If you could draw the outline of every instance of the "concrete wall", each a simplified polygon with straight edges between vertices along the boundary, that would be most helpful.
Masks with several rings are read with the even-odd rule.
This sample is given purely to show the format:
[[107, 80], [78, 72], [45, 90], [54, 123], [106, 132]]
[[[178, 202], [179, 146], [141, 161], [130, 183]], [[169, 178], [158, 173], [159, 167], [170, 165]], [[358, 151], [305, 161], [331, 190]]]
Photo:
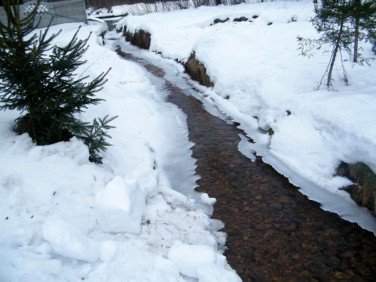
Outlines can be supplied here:
[[[64, 23], [79, 22], [86, 22], [87, 19], [84, 0], [67, 0], [65, 1], [57, 1], [49, 2], [45, 1], [41, 2], [39, 9], [38, 16], [41, 20], [38, 27], [45, 27], [49, 24], [52, 18], [51, 25], [55, 25]], [[31, 7], [32, 0], [20, 5], [20, 11], [22, 15], [27, 9]], [[6, 16], [4, 11], [2, 7], [0, 7], [0, 19], [2, 22], [6, 22]]]

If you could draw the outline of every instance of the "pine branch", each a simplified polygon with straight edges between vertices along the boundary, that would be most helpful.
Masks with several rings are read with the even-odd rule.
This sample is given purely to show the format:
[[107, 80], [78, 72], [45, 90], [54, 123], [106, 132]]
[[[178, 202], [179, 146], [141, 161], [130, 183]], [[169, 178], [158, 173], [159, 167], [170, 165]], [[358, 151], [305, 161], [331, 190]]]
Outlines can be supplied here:
[[107, 130], [115, 127], [108, 124], [118, 117], [117, 116], [111, 117], [107, 115], [101, 119], [94, 119], [92, 125], [88, 125], [86, 124], [84, 129], [80, 135], [74, 135], [79, 139], [83, 141], [88, 147], [90, 158], [89, 156], [90, 161], [97, 163], [101, 163], [102, 157], [98, 154], [103, 151], [106, 151], [108, 146], [112, 145], [106, 141], [106, 138], [111, 138], [111, 136], [107, 134]]

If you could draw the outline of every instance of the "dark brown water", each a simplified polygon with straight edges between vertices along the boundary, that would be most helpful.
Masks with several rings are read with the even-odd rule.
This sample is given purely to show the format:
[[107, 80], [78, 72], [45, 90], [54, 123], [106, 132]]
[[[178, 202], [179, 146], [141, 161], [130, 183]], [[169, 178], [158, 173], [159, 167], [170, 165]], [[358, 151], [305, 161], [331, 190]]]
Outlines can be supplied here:
[[[362, 229], [358, 225], [342, 220], [338, 215], [323, 211], [317, 203], [309, 200], [272, 168], [259, 160], [252, 162], [238, 151], [239, 135], [240, 131], [234, 126], [208, 113], [197, 99], [187, 95], [171, 82], [166, 81], [166, 88], [169, 93], [168, 101], [175, 104], [186, 113], [190, 140], [196, 144], [193, 148], [193, 156], [197, 161], [197, 174], [201, 176], [198, 190], [204, 192], [217, 199], [214, 209], [213, 217], [226, 223], [224, 230], [228, 235], [226, 256], [230, 265], [234, 268], [244, 281], [376, 281], [376, 237], [371, 233]], [[163, 79], [165, 74], [162, 69], [143, 60], [118, 50], [119, 55], [129, 60], [141, 63], [152, 74]]]

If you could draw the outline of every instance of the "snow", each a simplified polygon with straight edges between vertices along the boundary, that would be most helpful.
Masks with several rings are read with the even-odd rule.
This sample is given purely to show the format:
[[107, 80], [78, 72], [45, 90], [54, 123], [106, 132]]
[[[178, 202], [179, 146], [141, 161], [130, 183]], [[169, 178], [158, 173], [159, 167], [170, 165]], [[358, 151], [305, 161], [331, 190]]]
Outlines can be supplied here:
[[136, 179], [131, 179], [123, 180], [121, 177], [117, 176], [109, 182], [103, 190], [97, 192], [96, 199], [100, 216], [97, 218], [100, 228], [104, 231], [117, 233], [122, 232], [126, 232], [138, 234], [141, 228], [141, 221], [145, 203], [145, 197], [141, 189], [138, 184]]
[[110, 262], [117, 252], [117, 246], [115, 242], [110, 240], [102, 242], [100, 250], [100, 259], [104, 262]]
[[[89, 162], [89, 153], [87, 147], [77, 139], [45, 146], [36, 146], [27, 134], [17, 136], [12, 130], [13, 121], [20, 115], [17, 111], [0, 112], [0, 226], [0, 281], [161, 281], [192, 281], [193, 277], [188, 277], [179, 271], [177, 266], [168, 256], [169, 249], [178, 241], [191, 246], [205, 246], [220, 256], [224, 249], [225, 234], [219, 231], [224, 225], [210, 217], [214, 200], [193, 190], [196, 186], [195, 161], [192, 157], [185, 116], [176, 106], [165, 102], [165, 94], [150, 78], [144, 69], [136, 64], [122, 59], [109, 47], [100, 45], [99, 34], [106, 29], [102, 24], [82, 25], [78, 37], [83, 40], [91, 33], [88, 49], [83, 58], [88, 61], [77, 72], [77, 76], [88, 76], [92, 79], [111, 67], [107, 83], [97, 95], [106, 101], [98, 105], [93, 105], [79, 115], [82, 120], [90, 122], [96, 117], [119, 116], [111, 124], [117, 127], [109, 131], [111, 145], [103, 155], [103, 164], [99, 165]], [[53, 43], [65, 46], [80, 25], [76, 23], [51, 27], [50, 32], [62, 31]], [[225, 261], [214, 270], [219, 273], [231, 271], [232, 275], [227, 281], [238, 277]]]
[[177, 241], [171, 248], [168, 255], [169, 259], [174, 262], [181, 274], [191, 277], [199, 279], [197, 280], [206, 282], [213, 281], [241, 281], [235, 274], [233, 271], [225, 269], [226, 259], [223, 255], [218, 254], [210, 247], [203, 245], [197, 245], [193, 246]]
[[[326, 187], [334, 187], [325, 181], [335, 181], [336, 177], [332, 178], [333, 172], [324, 168], [330, 167], [332, 163], [336, 163], [337, 159], [331, 154], [331, 150], [325, 146], [325, 140], [320, 133], [309, 123], [292, 115], [290, 115], [277, 124], [275, 128], [275, 134], [271, 139], [270, 149], [272, 154], [274, 154], [291, 168], [299, 174], [309, 179], [313, 178], [317, 175], [326, 173], [326, 178], [323, 177], [318, 179], [324, 182], [316, 184]], [[311, 161], [303, 167], [300, 165], [309, 159]], [[351, 182], [344, 180], [344, 184], [350, 184]]]
[[97, 247], [93, 241], [89, 239], [77, 229], [62, 220], [58, 218], [51, 218], [46, 220], [42, 227], [42, 235], [45, 241], [49, 242], [50, 246], [51, 246], [54, 253], [65, 257], [84, 261], [93, 262], [97, 260], [99, 255]]
[[216, 201], [216, 199], [214, 198], [210, 198], [208, 194], [207, 193], [203, 193], [202, 192], [201, 197], [202, 202], [206, 203], [210, 205], [214, 205]]
[[[231, 6], [203, 7], [165, 13], [156, 13], [139, 16], [128, 16], [118, 23], [117, 29], [125, 28], [131, 32], [142, 29], [151, 33], [151, 50], [165, 58], [185, 63], [192, 52], [206, 67], [207, 72], [215, 86], [211, 88], [202, 87], [193, 82], [200, 94], [193, 94], [205, 103], [208, 108], [216, 107], [219, 114], [237, 123], [246, 135], [241, 137], [239, 150], [253, 161], [256, 154], [295, 184], [311, 199], [320, 202], [325, 210], [335, 212], [349, 221], [356, 222], [366, 229], [376, 232], [376, 220], [370, 213], [359, 207], [351, 200], [348, 193], [340, 189], [352, 182], [336, 175], [336, 169], [341, 161], [352, 163], [362, 161], [376, 172], [376, 129], [373, 124], [376, 119], [376, 64], [356, 66], [348, 55], [344, 55], [344, 64], [350, 80], [349, 87], [344, 84], [341, 63], [337, 62], [334, 72], [334, 90], [330, 91], [323, 86], [316, 90], [329, 61], [329, 45], [314, 51], [311, 58], [300, 56], [297, 37], [317, 38], [318, 34], [310, 22], [314, 14], [312, 1], [298, 1], [278, 1]], [[370, 44], [362, 42], [361, 51], [364, 57], [372, 56]], [[236, 23], [232, 20], [242, 16], [248, 17], [249, 21]], [[228, 19], [226, 23], [213, 24], [214, 19]], [[250, 143], [247, 137], [251, 138], [255, 143]]]

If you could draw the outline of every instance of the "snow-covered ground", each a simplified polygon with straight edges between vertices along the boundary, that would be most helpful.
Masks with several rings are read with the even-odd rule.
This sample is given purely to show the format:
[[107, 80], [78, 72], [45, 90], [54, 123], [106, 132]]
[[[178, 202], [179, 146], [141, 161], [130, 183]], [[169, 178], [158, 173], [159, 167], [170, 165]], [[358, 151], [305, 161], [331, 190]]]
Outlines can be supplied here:
[[[151, 33], [151, 50], [160, 54], [165, 58], [176, 59], [184, 63], [193, 51], [200, 62], [205, 64], [208, 73], [215, 86], [209, 89], [201, 87], [202, 95], [208, 104], [213, 104], [227, 116], [240, 123], [240, 127], [254, 140], [255, 144], [242, 143], [241, 148], [249, 157], [251, 152], [255, 152], [299, 187], [309, 197], [323, 204], [323, 208], [337, 213], [348, 220], [357, 222], [366, 229], [376, 231], [375, 219], [366, 211], [355, 204], [347, 192], [339, 189], [351, 182], [345, 178], [336, 176], [336, 169], [342, 160], [349, 163], [362, 161], [376, 171], [376, 93], [376, 64], [362, 66], [351, 63], [350, 57], [346, 54], [344, 64], [350, 79], [350, 85], [346, 86], [343, 81], [341, 63], [337, 62], [334, 73], [334, 91], [329, 91], [323, 86], [319, 91], [315, 91], [328, 63], [330, 54], [324, 52], [326, 48], [314, 51], [314, 56], [310, 59], [299, 55], [297, 36], [314, 39], [318, 35], [309, 20], [314, 16], [312, 1], [302, 1], [282, 1], [231, 6], [207, 7], [164, 13], [157, 13], [140, 16], [127, 16], [118, 25], [118, 29], [125, 25], [130, 32], [142, 29]], [[364, 57], [372, 56], [371, 46], [363, 43], [362, 51]], [[233, 22], [233, 19], [244, 16], [250, 18], [250, 22]], [[223, 20], [229, 18], [228, 22], [213, 25], [215, 19]], [[267, 133], [272, 128], [273, 136]]]
[[[14, 119], [20, 114], [15, 111], [0, 112], [0, 281], [112, 281], [226, 281], [240, 281], [239, 277], [228, 265], [226, 259], [222, 254], [226, 235], [219, 231], [224, 225], [220, 222], [209, 218], [214, 200], [194, 192], [195, 182], [195, 162], [191, 155], [191, 144], [188, 140], [185, 115], [176, 107], [164, 101], [164, 94], [151, 82], [144, 69], [133, 63], [120, 59], [115, 52], [98, 44], [98, 38], [93, 34], [89, 40], [90, 47], [83, 57], [88, 61], [78, 71], [78, 75], [88, 75], [92, 78], [112, 67], [107, 83], [98, 95], [107, 101], [89, 108], [80, 118], [90, 121], [95, 117], [101, 117], [107, 114], [120, 116], [112, 122], [116, 128], [110, 131], [112, 145], [103, 155], [103, 165], [98, 165], [88, 162], [88, 150], [82, 142], [76, 139], [47, 146], [36, 146], [26, 134], [17, 137], [11, 130]], [[79, 24], [66, 24], [50, 28], [52, 32], [62, 31], [54, 43], [61, 46], [70, 41]], [[87, 25], [82, 27], [79, 36], [85, 39], [91, 31], [103, 30], [99, 25]]]

